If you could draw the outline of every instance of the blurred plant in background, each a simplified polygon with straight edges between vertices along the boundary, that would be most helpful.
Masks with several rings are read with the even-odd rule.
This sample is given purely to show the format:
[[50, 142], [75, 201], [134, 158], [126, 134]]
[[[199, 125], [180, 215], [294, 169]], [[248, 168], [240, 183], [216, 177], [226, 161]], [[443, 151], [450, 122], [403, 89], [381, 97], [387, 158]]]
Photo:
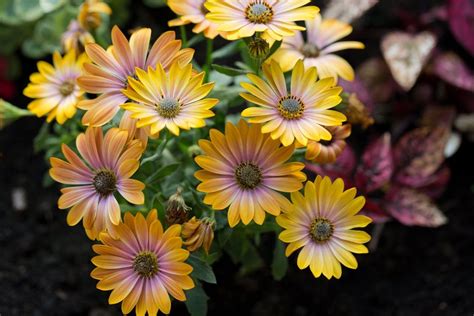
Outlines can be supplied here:
[[[277, 281], [284, 277], [288, 268], [288, 256], [300, 248], [295, 265], [301, 269], [309, 268], [314, 277], [341, 278], [342, 265], [354, 270], [358, 265], [353, 253], [367, 253], [370, 234], [356, 229], [375, 223], [369, 248], [375, 251], [384, 223], [394, 219], [405, 225], [438, 227], [448, 220], [436, 202], [450, 181], [449, 157], [456, 153], [464, 132], [473, 139], [474, 74], [468, 61], [474, 53], [472, 33], [474, 5], [468, 0], [451, 0], [418, 16], [401, 9], [393, 13], [403, 27], [397, 30], [384, 30], [362, 44], [357, 19], [378, 7], [377, 0], [331, 0], [321, 11], [309, 1], [182, 1], [144, 0], [142, 4], [159, 12], [173, 12], [178, 16], [167, 21], [176, 31], [147, 28], [127, 0], [17, 0], [0, 1], [0, 97], [10, 101], [17, 89], [11, 82], [20, 75], [19, 50], [28, 58], [38, 59], [38, 73], [33, 73], [23, 94], [33, 99], [27, 110], [0, 99], [0, 128], [26, 115], [48, 116], [35, 141], [35, 150], [42, 151], [52, 167], [44, 179], [45, 186], [55, 181], [69, 185], [61, 190], [58, 207], [69, 210], [66, 223], [73, 226], [82, 220], [88, 237], [95, 240], [92, 277], [98, 280], [97, 289], [111, 291], [109, 304], [122, 303], [122, 312], [140, 315], [171, 312], [171, 297], [184, 302], [192, 315], [206, 315], [208, 298], [201, 283], [217, 283], [211, 266], [224, 255], [240, 266], [239, 275], [268, 267]], [[275, 236], [271, 264], [266, 262], [268, 250], [262, 244], [262, 236]], [[447, 38], [458, 41], [464, 51], [448, 49], [440, 44]], [[359, 59], [357, 68], [349, 63]]]

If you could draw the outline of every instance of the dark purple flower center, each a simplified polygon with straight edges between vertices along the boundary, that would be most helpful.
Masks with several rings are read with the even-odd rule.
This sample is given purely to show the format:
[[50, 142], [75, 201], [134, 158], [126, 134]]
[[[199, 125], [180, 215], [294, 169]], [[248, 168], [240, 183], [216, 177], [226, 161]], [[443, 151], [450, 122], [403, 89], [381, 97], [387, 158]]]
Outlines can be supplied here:
[[244, 162], [239, 164], [235, 170], [235, 177], [238, 183], [242, 188], [247, 189], [253, 189], [261, 183], [262, 179], [262, 173], [259, 167], [252, 163], [248, 162]]
[[134, 271], [138, 273], [141, 277], [149, 278], [155, 275], [158, 271], [158, 261], [155, 253], [147, 251], [145, 251], [138, 254], [133, 261], [133, 267]]
[[93, 179], [93, 185], [96, 190], [100, 195], [105, 196], [106, 196], [113, 193], [116, 189], [117, 179], [114, 172], [108, 169], [102, 169], [97, 172]]
[[319, 243], [327, 241], [332, 235], [334, 231], [334, 228], [332, 224], [329, 220], [322, 218], [316, 218], [311, 225], [310, 232], [311, 237], [314, 241]]

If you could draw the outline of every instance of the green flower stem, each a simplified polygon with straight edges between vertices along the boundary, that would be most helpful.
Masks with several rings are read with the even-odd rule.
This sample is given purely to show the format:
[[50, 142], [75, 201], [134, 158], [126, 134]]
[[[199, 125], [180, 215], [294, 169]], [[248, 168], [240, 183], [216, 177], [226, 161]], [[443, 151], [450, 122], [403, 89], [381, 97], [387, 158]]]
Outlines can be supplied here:
[[212, 39], [206, 39], [206, 60], [203, 69], [205, 72], [205, 77], [204, 81], [208, 83], [210, 71], [212, 63], [213, 41]]
[[184, 25], [181, 25], [180, 28], [180, 33], [182, 42], [182, 46], [186, 48], [188, 47], [188, 44], [186, 30]]
[[142, 160], [141, 165], [143, 165], [148, 162], [152, 161], [160, 157], [167, 145], [169, 140], [171, 139], [170, 134], [167, 130], [166, 130], [163, 137], [162, 143], [158, 146], [157, 151], [153, 155]]

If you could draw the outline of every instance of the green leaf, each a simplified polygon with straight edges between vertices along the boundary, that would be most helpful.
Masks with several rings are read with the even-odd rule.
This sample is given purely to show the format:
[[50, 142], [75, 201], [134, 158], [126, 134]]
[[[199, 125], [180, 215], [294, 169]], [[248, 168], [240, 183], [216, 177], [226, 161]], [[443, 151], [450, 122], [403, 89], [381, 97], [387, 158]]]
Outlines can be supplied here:
[[177, 170], [180, 165], [181, 167], [181, 163], [173, 163], [162, 167], [146, 179], [145, 183], [150, 183], [154, 182], [171, 174]]
[[42, 10], [46, 13], [50, 12], [55, 10], [61, 6], [65, 3], [65, 0], [40, 0], [39, 3]]
[[230, 67], [226, 66], [219, 65], [215, 64], [212, 64], [213, 70], [214, 68], [217, 72], [230, 76], [235, 76], [244, 75], [250, 73], [249, 71], [244, 70]]
[[275, 244], [273, 255], [273, 260], [271, 266], [272, 274], [274, 279], [278, 281], [282, 279], [286, 274], [288, 267], [288, 260], [286, 256], [285, 255], [285, 251], [284, 244], [277, 238], [276, 237]]
[[193, 268], [191, 275], [196, 278], [205, 282], [215, 284], [217, 283], [216, 278], [211, 266], [206, 262], [194, 254], [192, 254], [188, 259], [187, 261]]
[[217, 50], [212, 53], [212, 58], [215, 59], [223, 58], [228, 57], [235, 54], [239, 52], [241, 47], [242, 47], [242, 42], [240, 41], [234, 41]]
[[195, 287], [187, 292], [186, 290], [186, 296], [187, 300], [185, 302], [188, 312], [193, 316], [206, 316], [208, 307], [207, 306], [207, 302], [209, 298], [206, 294], [202, 287], [201, 283], [195, 280]]

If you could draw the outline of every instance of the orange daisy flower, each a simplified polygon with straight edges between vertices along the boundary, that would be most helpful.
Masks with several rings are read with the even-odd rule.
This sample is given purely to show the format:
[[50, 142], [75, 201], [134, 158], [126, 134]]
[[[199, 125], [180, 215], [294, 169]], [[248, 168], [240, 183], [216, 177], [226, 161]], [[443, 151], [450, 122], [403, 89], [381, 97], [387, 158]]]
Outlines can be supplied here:
[[203, 182], [196, 189], [205, 193], [204, 203], [211, 205], [214, 210], [221, 210], [229, 207], [228, 216], [229, 225], [234, 228], [241, 220], [246, 226], [253, 220], [260, 225], [264, 222], [266, 212], [276, 216], [287, 207], [289, 202], [280, 192], [293, 192], [302, 188], [302, 182], [306, 179], [306, 175], [301, 171], [305, 165], [299, 162], [286, 162], [292, 155], [294, 151], [294, 146], [282, 147], [279, 141], [261, 133], [261, 124], [248, 124], [242, 120], [236, 126], [228, 122], [225, 129], [225, 135], [215, 129], [210, 130], [210, 140], [200, 140], [199, 145], [205, 154], [195, 158], [196, 163], [205, 170], [196, 171], [195, 177]]
[[106, 229], [114, 235], [114, 225], [118, 225], [121, 221], [121, 211], [115, 196], [117, 192], [131, 204], [144, 204], [144, 196], [142, 191], [146, 186], [141, 182], [130, 178], [137, 170], [139, 166], [139, 159], [144, 149], [138, 139], [127, 143], [128, 132], [113, 127], [103, 136], [101, 128], [90, 127], [76, 138], [76, 147], [81, 155], [82, 159], [66, 145], [62, 144], [62, 150], [67, 161], [52, 157], [50, 161], [52, 167], [48, 173], [55, 181], [73, 186], [61, 189], [62, 194], [58, 201], [58, 208], [63, 209], [71, 208], [67, 216], [67, 223], [73, 227], [83, 218], [83, 224], [89, 238], [96, 239], [100, 233]]
[[92, 258], [92, 263], [97, 267], [90, 273], [93, 278], [99, 280], [97, 288], [104, 291], [112, 290], [108, 300], [111, 305], [121, 302], [122, 314], [130, 314], [135, 307], [136, 316], [157, 315], [160, 311], [165, 314], [169, 314], [171, 309], [171, 302], [170, 295], [180, 301], [185, 301], [186, 297], [183, 290], [188, 290], [194, 288], [194, 283], [189, 274], [193, 271], [192, 267], [184, 262], [189, 256], [189, 251], [182, 249], [181, 225], [173, 225], [165, 231], [157, 217], [157, 210], [152, 210], [146, 218], [140, 213], [134, 216], [127, 212], [124, 217], [124, 223], [120, 223], [116, 229], [119, 239], [116, 240], [106, 232], [100, 234], [101, 244], [94, 245], [93, 250], [99, 255]]
[[150, 66], [154, 68], [157, 64], [161, 64], [167, 71], [173, 62], [190, 63], [195, 50], [190, 49], [181, 49], [181, 41], [175, 39], [175, 33], [171, 31], [162, 34], [149, 50], [151, 30], [147, 28], [142, 29], [132, 34], [129, 42], [118, 27], [114, 26], [112, 30], [112, 46], [106, 51], [97, 44], [90, 44], [86, 45], [86, 51], [93, 63], [84, 64], [85, 75], [78, 78], [78, 83], [86, 92], [101, 95], [96, 98], [82, 101], [78, 106], [87, 111], [83, 117], [83, 125], [101, 126], [110, 121], [120, 109], [120, 105], [124, 104], [128, 98], [121, 92], [128, 86], [128, 77], [134, 77], [136, 68], [146, 69]]

